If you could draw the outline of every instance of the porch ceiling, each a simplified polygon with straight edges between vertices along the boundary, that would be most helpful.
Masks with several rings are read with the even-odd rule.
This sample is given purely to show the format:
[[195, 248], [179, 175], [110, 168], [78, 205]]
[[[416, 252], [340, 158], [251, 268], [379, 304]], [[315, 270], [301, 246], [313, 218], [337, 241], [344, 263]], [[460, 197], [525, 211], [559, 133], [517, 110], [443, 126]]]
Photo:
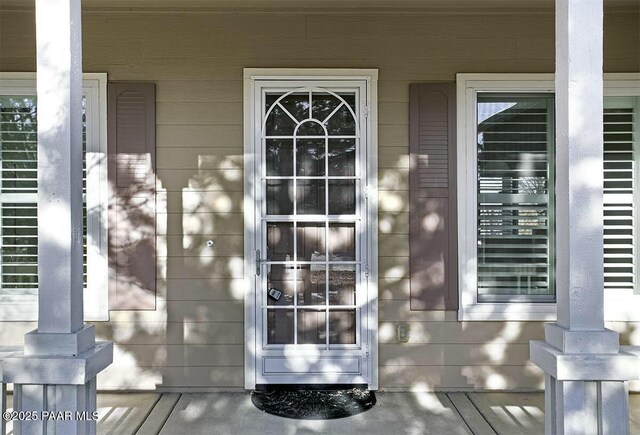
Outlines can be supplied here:
[[[546, 11], [553, 11], [554, 0], [81, 0], [84, 8], [118, 8], [127, 9], [131, 8], [150, 9], [186, 9], [243, 10], [265, 10], [283, 12], [290, 11], [331, 10], [350, 11], [375, 10], [400, 11], [407, 10], [458, 11], [493, 10], [500, 11], [523, 10]], [[605, 6], [613, 9], [624, 8], [640, 8], [640, 0], [605, 0]], [[0, 0], [0, 6], [4, 8], [32, 8], [36, 0]]]

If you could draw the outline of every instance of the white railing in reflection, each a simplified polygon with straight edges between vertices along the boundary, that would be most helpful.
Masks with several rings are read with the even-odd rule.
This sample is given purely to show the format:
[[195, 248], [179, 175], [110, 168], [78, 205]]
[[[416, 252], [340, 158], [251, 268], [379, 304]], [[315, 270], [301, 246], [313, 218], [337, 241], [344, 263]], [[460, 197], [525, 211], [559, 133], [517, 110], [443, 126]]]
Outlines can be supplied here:
[[[4, 382], [2, 362], [3, 362], [4, 358], [14, 353], [23, 350], [18, 347], [6, 347], [0, 346], [0, 410], [3, 416], [7, 409], [7, 384]], [[4, 418], [0, 418], [0, 435], [7, 435], [7, 422]]]

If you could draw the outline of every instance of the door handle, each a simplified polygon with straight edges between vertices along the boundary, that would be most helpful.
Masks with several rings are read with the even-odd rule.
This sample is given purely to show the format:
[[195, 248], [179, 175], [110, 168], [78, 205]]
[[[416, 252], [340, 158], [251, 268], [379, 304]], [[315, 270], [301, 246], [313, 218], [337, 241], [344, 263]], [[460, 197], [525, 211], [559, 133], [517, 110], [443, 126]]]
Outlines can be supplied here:
[[256, 274], [258, 276], [260, 276], [261, 272], [261, 264], [266, 261], [260, 258], [261, 257], [261, 253], [260, 249], [257, 249], [255, 253]]

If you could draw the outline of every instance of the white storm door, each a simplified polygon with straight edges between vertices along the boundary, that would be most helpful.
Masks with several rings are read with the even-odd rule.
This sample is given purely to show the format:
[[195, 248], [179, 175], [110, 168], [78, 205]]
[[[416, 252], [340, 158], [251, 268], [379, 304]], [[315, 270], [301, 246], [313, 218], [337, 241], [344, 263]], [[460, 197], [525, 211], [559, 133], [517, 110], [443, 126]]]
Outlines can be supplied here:
[[373, 329], [369, 317], [367, 238], [368, 231], [366, 190], [367, 182], [367, 82], [363, 80], [289, 81], [268, 80], [255, 87], [256, 118], [255, 145], [256, 268], [255, 281], [256, 351], [256, 384], [369, 384], [371, 371], [369, 350]]

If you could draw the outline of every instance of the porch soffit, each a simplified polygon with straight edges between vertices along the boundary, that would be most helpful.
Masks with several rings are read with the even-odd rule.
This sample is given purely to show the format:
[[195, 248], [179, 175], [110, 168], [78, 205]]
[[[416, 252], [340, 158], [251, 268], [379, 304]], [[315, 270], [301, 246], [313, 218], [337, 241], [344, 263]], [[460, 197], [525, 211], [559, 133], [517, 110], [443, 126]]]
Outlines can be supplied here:
[[[554, 0], [82, 0], [83, 8], [87, 10], [98, 9], [120, 10], [124, 12], [151, 10], [174, 12], [182, 11], [259, 12], [355, 12], [392, 12], [415, 11], [453, 13], [468, 13], [493, 11], [497, 13], [522, 12], [543, 12], [554, 13]], [[640, 0], [604, 0], [606, 9], [640, 10]], [[0, 0], [0, 9], [33, 9], [35, 0]]]

